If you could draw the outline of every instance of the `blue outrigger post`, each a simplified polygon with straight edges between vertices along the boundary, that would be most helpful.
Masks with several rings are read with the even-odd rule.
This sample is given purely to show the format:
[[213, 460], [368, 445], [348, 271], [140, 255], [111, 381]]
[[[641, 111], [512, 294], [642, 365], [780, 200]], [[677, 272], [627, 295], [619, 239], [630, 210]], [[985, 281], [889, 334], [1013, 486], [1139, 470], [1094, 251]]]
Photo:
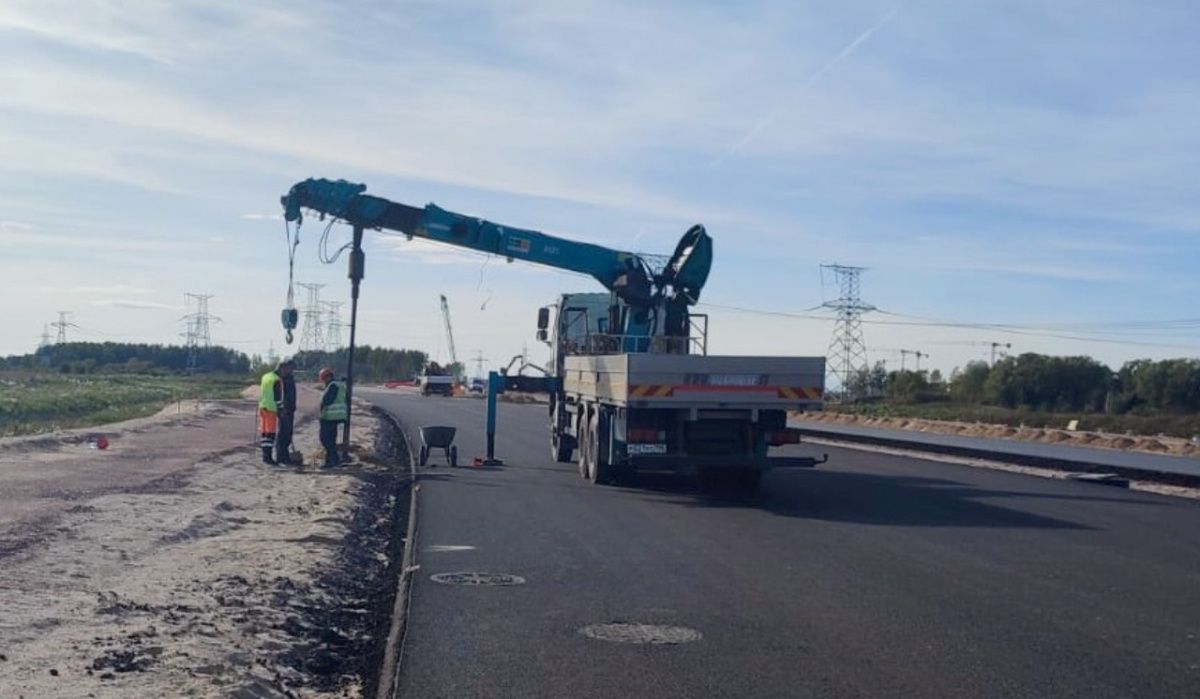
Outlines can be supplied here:
[[538, 377], [501, 374], [493, 370], [488, 374], [487, 392], [486, 457], [475, 462], [483, 466], [503, 466], [503, 461], [495, 457], [495, 441], [497, 406], [497, 396], [508, 390], [531, 393], [552, 393], [558, 390], [559, 380], [553, 376]]
[[497, 396], [503, 392], [505, 384], [502, 376], [497, 371], [490, 371], [488, 376], [487, 395], [486, 449], [486, 456], [480, 463], [484, 466], [498, 466], [503, 465], [503, 461], [495, 457], [495, 441], [497, 402]]

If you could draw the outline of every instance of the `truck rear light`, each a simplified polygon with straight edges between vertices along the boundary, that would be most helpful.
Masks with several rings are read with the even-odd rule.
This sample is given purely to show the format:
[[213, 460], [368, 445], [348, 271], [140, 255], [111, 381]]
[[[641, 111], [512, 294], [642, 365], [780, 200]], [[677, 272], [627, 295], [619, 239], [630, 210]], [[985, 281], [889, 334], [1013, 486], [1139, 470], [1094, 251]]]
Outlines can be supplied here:
[[639, 428], [635, 427], [628, 430], [628, 443], [661, 443], [666, 441], [666, 431], [655, 428]]
[[772, 430], [765, 433], [767, 443], [771, 446], [780, 446], [790, 444], [796, 444], [800, 443], [800, 431], [792, 428], [787, 428], [780, 430]]

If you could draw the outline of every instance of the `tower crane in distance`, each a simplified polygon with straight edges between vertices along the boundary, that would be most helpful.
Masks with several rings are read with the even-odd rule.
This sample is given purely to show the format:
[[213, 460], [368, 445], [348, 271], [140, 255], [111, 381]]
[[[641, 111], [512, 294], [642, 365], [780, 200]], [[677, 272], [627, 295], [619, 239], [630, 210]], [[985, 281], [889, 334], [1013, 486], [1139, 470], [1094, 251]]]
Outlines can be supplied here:
[[[451, 367], [455, 368], [459, 367], [454, 340], [451, 320], [447, 297], [443, 293], [440, 297], [441, 306], [451, 363]], [[461, 377], [456, 374], [454, 378], [457, 381], [461, 381]]]

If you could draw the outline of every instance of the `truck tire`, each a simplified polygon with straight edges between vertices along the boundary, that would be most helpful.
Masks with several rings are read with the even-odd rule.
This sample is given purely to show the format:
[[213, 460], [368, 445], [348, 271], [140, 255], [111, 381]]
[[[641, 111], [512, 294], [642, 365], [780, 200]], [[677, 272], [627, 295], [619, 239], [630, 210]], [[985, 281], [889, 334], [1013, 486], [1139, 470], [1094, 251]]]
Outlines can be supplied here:
[[570, 463], [572, 460], [572, 456], [574, 449], [569, 446], [569, 441], [562, 436], [557, 434], [552, 434], [551, 441], [551, 454], [555, 461], [559, 463]]
[[589, 420], [585, 418], [580, 420], [580, 424], [577, 449], [577, 459], [579, 475], [585, 479], [589, 477], [590, 469], [589, 457], [590, 453], [589, 445], [590, 439], [590, 427]]
[[608, 439], [608, 421], [602, 410], [593, 414], [589, 426], [588, 434], [589, 438], [587, 450], [588, 454], [589, 470], [587, 476], [588, 480], [594, 484], [606, 484], [612, 480], [612, 468], [608, 463], [608, 457], [606, 448]]

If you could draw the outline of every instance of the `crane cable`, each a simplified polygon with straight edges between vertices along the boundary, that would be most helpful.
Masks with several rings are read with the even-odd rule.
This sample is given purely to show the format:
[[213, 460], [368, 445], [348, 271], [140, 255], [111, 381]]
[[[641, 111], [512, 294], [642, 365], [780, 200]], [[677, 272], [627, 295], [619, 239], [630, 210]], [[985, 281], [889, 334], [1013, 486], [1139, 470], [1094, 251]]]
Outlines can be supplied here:
[[[294, 234], [286, 218], [284, 220], [286, 242], [288, 258], [288, 282], [285, 307], [284, 312], [285, 316], [296, 313], [294, 301], [294, 264], [296, 250], [300, 242], [300, 222], [296, 225]], [[291, 344], [294, 338], [292, 328], [286, 328], [286, 344]]]
[[331, 254], [329, 252], [329, 240], [331, 231], [333, 226], [339, 219], [335, 217], [331, 217], [321, 236], [318, 248], [318, 256], [321, 262], [325, 264], [331, 264], [335, 262], [345, 250], [352, 249], [352, 243], [348, 242], [341, 246]]

